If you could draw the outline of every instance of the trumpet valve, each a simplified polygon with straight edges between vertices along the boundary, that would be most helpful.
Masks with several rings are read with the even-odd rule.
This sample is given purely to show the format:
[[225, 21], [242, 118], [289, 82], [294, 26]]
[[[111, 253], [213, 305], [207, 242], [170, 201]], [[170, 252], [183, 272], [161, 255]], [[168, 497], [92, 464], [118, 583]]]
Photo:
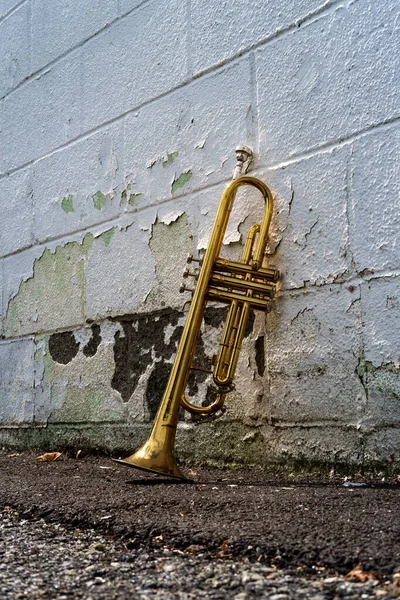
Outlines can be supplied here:
[[184, 283], [180, 285], [179, 291], [180, 293], [189, 292], [191, 292], [193, 294], [195, 290], [191, 288], [188, 288]]
[[198, 262], [200, 266], [201, 265], [203, 261], [203, 258], [195, 258], [192, 253], [189, 253], [187, 257], [187, 263], [189, 264], [193, 262]]
[[189, 267], [186, 267], [184, 270], [182, 275], [185, 279], [189, 277], [193, 277], [197, 279], [198, 277], [198, 272], [191, 272], [189, 269]]

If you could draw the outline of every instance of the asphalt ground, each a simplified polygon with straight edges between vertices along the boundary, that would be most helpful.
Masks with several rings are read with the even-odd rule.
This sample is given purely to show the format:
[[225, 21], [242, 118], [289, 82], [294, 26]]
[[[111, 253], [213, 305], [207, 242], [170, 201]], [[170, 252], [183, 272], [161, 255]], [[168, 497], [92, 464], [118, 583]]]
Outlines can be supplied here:
[[61, 455], [57, 461], [38, 462], [34, 453], [19, 453], [3, 451], [0, 455], [0, 598], [198, 598], [246, 598], [261, 597], [283, 600], [287, 598], [395, 598], [400, 596], [400, 479], [380, 476], [344, 478], [333, 473], [329, 477], [275, 473], [257, 469], [212, 469], [205, 466], [185, 471], [196, 483], [183, 484], [122, 466], [105, 457], [79, 457]]

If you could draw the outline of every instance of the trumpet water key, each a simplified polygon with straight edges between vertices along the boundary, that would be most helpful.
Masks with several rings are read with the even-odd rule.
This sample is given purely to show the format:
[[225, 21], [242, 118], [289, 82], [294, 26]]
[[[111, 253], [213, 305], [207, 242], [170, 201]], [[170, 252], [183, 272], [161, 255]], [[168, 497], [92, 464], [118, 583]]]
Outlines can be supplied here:
[[[189, 269], [185, 270], [184, 277], [195, 275], [197, 282], [193, 289], [182, 284], [181, 291], [190, 291], [192, 295], [191, 304], [167, 385], [155, 418], [150, 436], [143, 446], [130, 456], [117, 462], [178, 479], [186, 479], [176, 463], [174, 452], [174, 445], [180, 407], [200, 416], [212, 415], [224, 409], [225, 396], [234, 389], [233, 381], [248, 318], [251, 309], [267, 311], [276, 289], [279, 273], [276, 269], [264, 267], [263, 263], [273, 207], [272, 193], [263, 181], [250, 176], [239, 176], [241, 166], [251, 158], [251, 150], [245, 147], [237, 149], [238, 164], [234, 173], [235, 178], [227, 187], [222, 195], [206, 252], [201, 261], [189, 254], [188, 263], [199, 262], [199, 273], [191, 273]], [[199, 369], [192, 364], [206, 306], [209, 301], [227, 303], [229, 307], [212, 373], [216, 399], [206, 407], [191, 404], [184, 395], [191, 369]], [[252, 225], [247, 236], [241, 260], [237, 262], [224, 259], [219, 256], [224, 236], [237, 191], [241, 186], [251, 186], [260, 192], [265, 202], [265, 211], [261, 223]]]

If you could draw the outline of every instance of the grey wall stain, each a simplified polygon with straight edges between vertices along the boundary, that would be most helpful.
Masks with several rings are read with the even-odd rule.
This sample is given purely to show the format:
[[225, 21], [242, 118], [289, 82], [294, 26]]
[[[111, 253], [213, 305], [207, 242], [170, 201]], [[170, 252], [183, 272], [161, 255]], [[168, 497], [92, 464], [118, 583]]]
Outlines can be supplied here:
[[96, 324], [91, 325], [92, 335], [88, 342], [83, 349], [84, 356], [91, 357], [95, 355], [102, 338], [100, 334], [100, 326]]
[[50, 336], [49, 341], [49, 351], [52, 358], [55, 361], [62, 364], [68, 364], [77, 354], [79, 350], [79, 342], [76, 342], [73, 332], [62, 332], [60, 333], [56, 333]]
[[[134, 391], [141, 376], [149, 365], [156, 359], [163, 361], [170, 359], [175, 352], [177, 343], [184, 327], [177, 325], [180, 313], [174, 309], [165, 314], [129, 320], [120, 320], [123, 334], [118, 330], [115, 335], [114, 353], [115, 371], [111, 384], [113, 388], [120, 392], [123, 401], [127, 402]], [[167, 344], [165, 341], [165, 329], [169, 324], [175, 328]], [[150, 406], [148, 410], [154, 410]]]

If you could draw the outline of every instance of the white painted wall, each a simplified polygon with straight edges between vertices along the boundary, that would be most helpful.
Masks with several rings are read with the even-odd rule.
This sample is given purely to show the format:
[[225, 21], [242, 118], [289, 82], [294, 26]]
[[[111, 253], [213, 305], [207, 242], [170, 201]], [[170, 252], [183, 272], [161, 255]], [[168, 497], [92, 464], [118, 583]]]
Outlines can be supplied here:
[[[239, 361], [237, 383], [227, 414], [217, 422], [197, 427], [185, 420], [178, 436], [182, 457], [261, 463], [293, 461], [324, 464], [400, 465], [400, 416], [399, 79], [399, 12], [395, 0], [293, 0], [245, 2], [241, 0], [99, 0], [88, 2], [65, 0], [0, 0], [0, 280], [1, 284], [0, 443], [11, 445], [62, 445], [133, 449], [142, 440], [151, 419], [151, 404], [143, 398], [171, 360], [182, 300], [178, 290], [187, 252], [204, 247], [222, 190], [232, 175], [235, 145], [246, 143], [256, 152], [253, 173], [264, 180], [274, 192], [276, 203], [269, 247], [270, 261], [282, 271], [281, 289], [274, 310], [266, 316], [258, 314]], [[228, 241], [236, 240], [261, 213], [257, 196], [239, 197]], [[115, 362], [129, 362], [131, 389], [121, 395]], [[78, 350], [64, 364], [52, 345]], [[212, 331], [203, 333], [204, 353], [213, 354]], [[91, 354], [89, 342], [96, 325], [102, 338]], [[238, 242], [226, 245], [229, 257], [238, 254]], [[196, 395], [201, 402], [207, 386], [203, 381]]]

